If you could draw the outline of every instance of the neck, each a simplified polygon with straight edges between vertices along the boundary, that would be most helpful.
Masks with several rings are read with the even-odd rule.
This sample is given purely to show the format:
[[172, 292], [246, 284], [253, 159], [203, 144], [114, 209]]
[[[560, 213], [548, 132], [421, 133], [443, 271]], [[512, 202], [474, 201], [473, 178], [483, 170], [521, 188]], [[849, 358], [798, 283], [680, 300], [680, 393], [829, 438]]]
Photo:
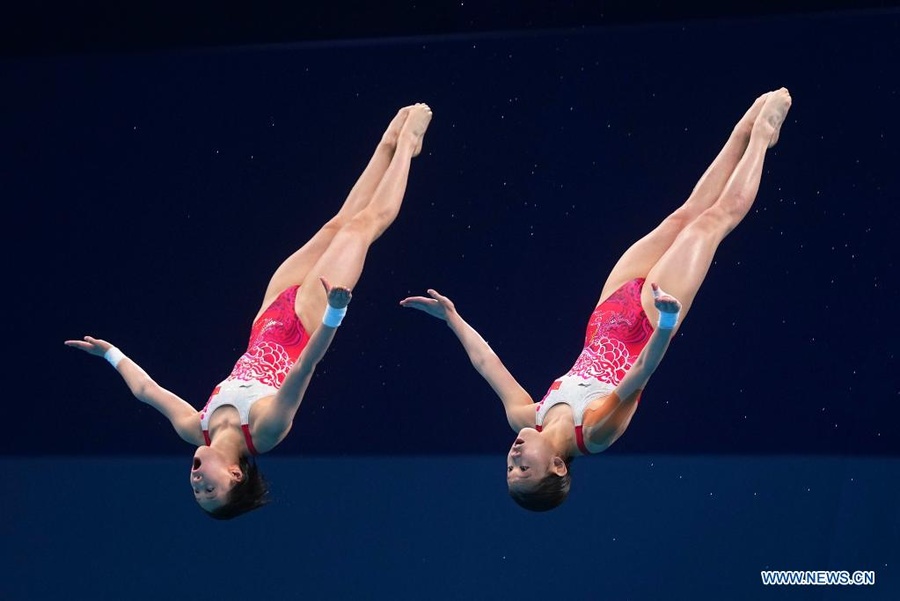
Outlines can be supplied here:
[[565, 458], [573, 455], [577, 453], [577, 443], [575, 437], [574, 429], [570, 423], [563, 423], [563, 420], [558, 420], [553, 423], [547, 424], [542, 431], [543, 435], [555, 454]]
[[215, 430], [210, 432], [210, 447], [215, 449], [220, 452], [226, 457], [230, 458], [237, 462], [241, 455], [247, 453], [246, 444], [244, 440], [243, 434], [240, 428], [226, 428], [220, 427]]

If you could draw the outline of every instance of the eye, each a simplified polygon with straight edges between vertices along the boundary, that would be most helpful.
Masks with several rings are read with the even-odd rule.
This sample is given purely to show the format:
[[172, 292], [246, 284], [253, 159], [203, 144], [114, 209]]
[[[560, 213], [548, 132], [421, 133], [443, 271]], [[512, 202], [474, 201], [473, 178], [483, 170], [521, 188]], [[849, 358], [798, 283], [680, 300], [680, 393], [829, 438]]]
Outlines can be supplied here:
[[507, 470], [508, 473], [512, 471], [513, 469], [513, 467], [508, 465]]
[[520, 470], [523, 472], [527, 471], [527, 469], [530, 469], [526, 466], [520, 466]]
[[210, 493], [214, 491], [214, 487], [210, 486], [206, 488], [206, 492]]

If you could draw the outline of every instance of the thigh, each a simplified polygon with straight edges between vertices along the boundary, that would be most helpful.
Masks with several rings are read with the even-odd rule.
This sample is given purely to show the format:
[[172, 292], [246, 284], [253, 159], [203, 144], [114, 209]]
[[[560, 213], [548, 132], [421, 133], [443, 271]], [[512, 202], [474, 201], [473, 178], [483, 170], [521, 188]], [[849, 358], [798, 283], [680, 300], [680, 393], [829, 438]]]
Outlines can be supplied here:
[[714, 207], [706, 211], [679, 234], [676, 240], [649, 272], [642, 293], [642, 304], [651, 322], [655, 323], [659, 313], [655, 307], [650, 283], [656, 283], [666, 292], [678, 299], [682, 305], [680, 323], [684, 320], [705, 278], [717, 248], [728, 231], [728, 219]]
[[656, 228], [632, 245], [620, 258], [611, 271], [603, 287], [597, 305], [599, 305], [625, 283], [637, 278], [646, 278], [652, 269], [672, 245], [691, 217], [687, 211], [679, 208], [660, 223]]
[[332, 286], [341, 286], [354, 289], [361, 275], [368, 250], [374, 238], [373, 229], [364, 210], [336, 233], [325, 250], [309, 270], [298, 292], [296, 302], [296, 311], [305, 327], [316, 324], [321, 319], [327, 303], [326, 293], [320, 281], [320, 277], [326, 278]]
[[333, 221], [329, 221], [305, 244], [281, 263], [272, 276], [265, 292], [262, 305], [257, 314], [257, 318], [274, 300], [283, 291], [291, 286], [304, 284], [310, 272], [328, 248], [340, 227]]

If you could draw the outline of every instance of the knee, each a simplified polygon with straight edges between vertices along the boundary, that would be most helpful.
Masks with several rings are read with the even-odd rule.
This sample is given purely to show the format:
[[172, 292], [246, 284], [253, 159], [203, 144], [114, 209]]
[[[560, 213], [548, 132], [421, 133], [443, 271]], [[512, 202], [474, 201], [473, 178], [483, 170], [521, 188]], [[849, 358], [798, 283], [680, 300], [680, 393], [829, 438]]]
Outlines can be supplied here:
[[348, 223], [349, 219], [341, 218], [339, 215], [332, 218], [322, 226], [321, 231], [325, 232], [332, 238]]
[[349, 227], [356, 231], [367, 232], [373, 239], [376, 237], [388, 227], [396, 216], [396, 211], [386, 208], [370, 205], [356, 214], [345, 227]]
[[737, 223], [734, 215], [727, 207], [718, 203], [704, 210], [688, 227], [693, 233], [705, 236], [723, 236], [732, 230]]
[[682, 206], [669, 215], [664, 221], [664, 225], [669, 228], [673, 228], [677, 231], [682, 231], [699, 215], [686, 206]]
[[341, 233], [348, 235], [356, 235], [364, 233], [377, 228], [380, 218], [377, 212], [372, 211], [367, 208], [359, 212], [352, 216], [344, 216], [339, 214], [332, 218], [324, 225], [322, 229], [334, 235]]
[[378, 220], [376, 215], [369, 211], [363, 210], [358, 213], [348, 220], [340, 227], [339, 232], [340, 236], [374, 239], [378, 230]]

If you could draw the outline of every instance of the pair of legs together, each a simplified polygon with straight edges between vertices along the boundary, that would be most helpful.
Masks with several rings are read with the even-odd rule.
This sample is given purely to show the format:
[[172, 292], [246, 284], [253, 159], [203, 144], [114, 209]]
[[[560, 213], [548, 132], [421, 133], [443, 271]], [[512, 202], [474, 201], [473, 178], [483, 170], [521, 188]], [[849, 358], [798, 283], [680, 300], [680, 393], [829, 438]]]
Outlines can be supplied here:
[[651, 323], [656, 323], [657, 312], [654, 305], [650, 282], [656, 283], [666, 292], [679, 299], [682, 305], [680, 323], [684, 319], [706, 275], [718, 245], [738, 224], [750, 210], [758, 190], [766, 151], [777, 142], [778, 133], [791, 103], [791, 97], [785, 88], [761, 95], [737, 123], [723, 148], [699, 180], [686, 202], [667, 217], [652, 231], [630, 247], [614, 266], [602, 290], [598, 304], [605, 300], [623, 284], [635, 278], [647, 278], [642, 293], [642, 305]]
[[[766, 150], [774, 145], [791, 101], [788, 91], [782, 88], [760, 96], [737, 123], [723, 148], [695, 186], [687, 201], [624, 253], [612, 270], [602, 290], [598, 305], [626, 282], [639, 277], [658, 284], [661, 288], [681, 301], [683, 321], [706, 275], [718, 245], [749, 211], [758, 191]], [[260, 314], [281, 291], [295, 284], [301, 284], [294, 309], [308, 331], [314, 329], [326, 306], [326, 296], [317, 279], [322, 276], [334, 283], [352, 289], [361, 275], [368, 248], [397, 217], [405, 191], [411, 159], [421, 151], [423, 137], [431, 118], [431, 111], [425, 104], [417, 104], [400, 110], [389, 125], [368, 164], [339, 211], [301, 248], [284, 261], [274, 274], [265, 293]], [[645, 284], [641, 302], [651, 322], [655, 322], [656, 311], [650, 286]]]
[[323, 276], [332, 283], [352, 290], [361, 276], [368, 248], [389, 226], [398, 215], [406, 188], [411, 160], [421, 152], [424, 135], [432, 116], [430, 108], [424, 104], [415, 104], [401, 109], [390, 123], [369, 162], [340, 209], [308, 242], [284, 261], [275, 272], [268, 285], [258, 317], [282, 291], [294, 285], [300, 284], [295, 303], [295, 311], [307, 332], [312, 332], [317, 326], [326, 308], [326, 294], [318, 279]]

